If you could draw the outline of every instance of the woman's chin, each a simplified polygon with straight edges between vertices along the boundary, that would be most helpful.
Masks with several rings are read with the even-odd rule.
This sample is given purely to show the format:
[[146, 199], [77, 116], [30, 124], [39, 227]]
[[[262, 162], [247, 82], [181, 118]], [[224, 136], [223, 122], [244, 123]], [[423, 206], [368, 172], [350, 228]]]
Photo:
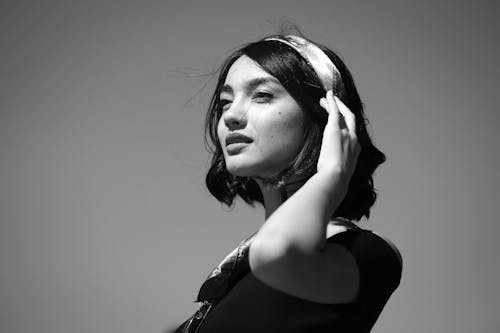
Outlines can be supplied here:
[[227, 167], [227, 170], [231, 175], [239, 177], [253, 177], [252, 173], [248, 170], [244, 168], [238, 167]]
[[271, 163], [268, 161], [264, 161], [246, 158], [243, 158], [243, 156], [226, 156], [225, 160], [225, 164], [227, 171], [231, 174], [235, 176], [241, 177], [260, 178], [270, 178], [274, 176], [280, 172], [284, 167], [285, 163]]
[[243, 165], [237, 166], [233, 165], [229, 164], [231, 165], [226, 165], [226, 168], [228, 172], [234, 176], [243, 177], [247, 177], [257, 179], [261, 179], [270, 178], [274, 175], [271, 173], [265, 172], [267, 173], [259, 172], [255, 167], [245, 166], [241, 166]]
[[232, 160], [234, 161], [226, 161], [226, 168], [228, 172], [234, 176], [243, 177], [253, 177], [255, 174], [255, 166], [247, 164], [248, 163], [236, 163], [242, 161], [236, 161]]

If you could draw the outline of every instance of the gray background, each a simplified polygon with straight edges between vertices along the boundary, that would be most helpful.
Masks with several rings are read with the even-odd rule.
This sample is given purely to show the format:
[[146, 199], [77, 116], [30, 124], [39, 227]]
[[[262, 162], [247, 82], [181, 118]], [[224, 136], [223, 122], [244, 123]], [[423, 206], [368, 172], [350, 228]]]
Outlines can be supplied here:
[[498, 241], [500, 228], [496, 215], [499, 185], [498, 128], [499, 69], [498, 6], [495, 1], [196, 1], [2, 1], [0, 8], [0, 329], [1, 333], [160, 332], [187, 318], [195, 309], [194, 298], [199, 286], [214, 264], [262, 223], [263, 211], [239, 205], [230, 213], [211, 197], [203, 184], [209, 158], [203, 147], [203, 118], [213, 80], [202, 90], [210, 72], [237, 46], [277, 31], [278, 23], [286, 18], [298, 24], [306, 35], [339, 51], [353, 73], [369, 117], [375, 142], [389, 157], [375, 175], [380, 195], [371, 219], [361, 226], [386, 234], [400, 247], [405, 263], [402, 281], [372, 332], [497, 332], [500, 303]]

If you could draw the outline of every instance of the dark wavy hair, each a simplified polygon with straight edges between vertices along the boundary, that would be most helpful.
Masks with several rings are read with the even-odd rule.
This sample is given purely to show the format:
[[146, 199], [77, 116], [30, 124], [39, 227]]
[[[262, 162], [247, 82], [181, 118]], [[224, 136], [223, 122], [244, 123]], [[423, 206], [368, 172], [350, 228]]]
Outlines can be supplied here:
[[[245, 55], [254, 61], [264, 70], [279, 80], [282, 85], [295, 100], [305, 113], [304, 136], [304, 144], [301, 150], [289, 167], [283, 171], [284, 177], [293, 175], [305, 180], [315, 173], [322, 142], [322, 134], [328, 118], [326, 111], [319, 104], [320, 97], [324, 97], [325, 92], [316, 73], [294, 49], [283, 43], [271, 40], [265, 41], [267, 37], [255, 42], [246, 44], [235, 51], [225, 60], [220, 68], [216, 87], [211, 99], [205, 122], [205, 141], [212, 155], [211, 165], [206, 176], [206, 185], [211, 194], [221, 202], [229, 206], [233, 204], [234, 199], [237, 195], [249, 204], [263, 203], [263, 196], [257, 183], [252, 178], [235, 176], [227, 171], [221, 146], [217, 133], [217, 125], [222, 113], [219, 96], [230, 68], [237, 59]], [[358, 221], [364, 216], [369, 219], [371, 208], [377, 197], [373, 182], [373, 173], [378, 166], [385, 161], [385, 155], [375, 147], [367, 131], [368, 121], [364, 113], [363, 107], [351, 74], [339, 56], [321, 44], [316, 43], [332, 61], [340, 72], [345, 90], [334, 92], [356, 116], [356, 132], [361, 149], [354, 172], [350, 181], [346, 196], [332, 217], [341, 217], [352, 220]], [[280, 34], [271, 37], [285, 37]]]

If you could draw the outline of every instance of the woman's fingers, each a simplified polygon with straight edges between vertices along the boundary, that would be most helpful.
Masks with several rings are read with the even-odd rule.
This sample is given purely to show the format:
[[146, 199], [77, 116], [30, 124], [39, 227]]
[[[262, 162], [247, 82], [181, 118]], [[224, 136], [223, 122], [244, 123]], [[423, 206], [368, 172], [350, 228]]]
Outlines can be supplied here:
[[361, 150], [361, 147], [358, 140], [356, 132], [356, 117], [352, 111], [337, 97], [335, 97], [339, 110], [342, 114], [344, 118], [346, 125], [348, 129], [348, 134], [350, 137], [351, 148], [352, 148], [357, 160], [357, 157]]
[[356, 135], [356, 119], [353, 113], [349, 109], [341, 100], [334, 96], [332, 91], [328, 91], [325, 97], [320, 99], [320, 106], [328, 112], [328, 121], [324, 129], [321, 149], [316, 170], [335, 171], [342, 170], [347, 171], [347, 174], [351, 175], [355, 167], [360, 148]]
[[355, 116], [343, 102], [338, 97], [334, 96], [331, 90], [326, 93], [326, 96], [320, 99], [320, 106], [328, 112], [328, 121], [324, 129], [321, 149], [316, 170], [334, 171], [345, 170], [350, 177], [355, 167], [360, 149], [356, 134], [356, 120]]
[[331, 90], [327, 92], [326, 97], [321, 98], [320, 101], [320, 105], [326, 110], [329, 115], [327, 126], [331, 126], [331, 124], [338, 124], [338, 120], [339, 114], [338, 108], [333, 98], [333, 93]]
[[351, 137], [356, 138], [356, 120], [355, 116], [343, 102], [336, 96], [334, 98], [338, 107], [339, 112], [341, 113], [344, 119], [346, 126], [350, 133]]
[[320, 106], [324, 108], [327, 113], [331, 112], [328, 109], [328, 105], [325, 97], [322, 97], [320, 100]]
[[338, 118], [338, 114], [339, 110], [336, 102], [335, 102], [332, 90], [328, 90], [326, 94], [326, 99], [328, 107], [329, 117], [333, 116], [337, 118]]
[[320, 104], [327, 112], [332, 118], [329, 118], [329, 123], [338, 124], [339, 130], [343, 131], [344, 129], [348, 130], [349, 129], [344, 118], [343, 114], [340, 109], [339, 100], [336, 96], [334, 96], [331, 90], [327, 92], [326, 97], [320, 98]]

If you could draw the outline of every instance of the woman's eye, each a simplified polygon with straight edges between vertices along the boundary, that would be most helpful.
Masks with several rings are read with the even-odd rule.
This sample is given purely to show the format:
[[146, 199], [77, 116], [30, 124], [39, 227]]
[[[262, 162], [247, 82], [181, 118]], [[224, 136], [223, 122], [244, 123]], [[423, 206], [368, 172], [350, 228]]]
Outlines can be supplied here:
[[220, 106], [222, 110], [224, 110], [228, 109], [229, 106], [231, 102], [230, 100], [221, 99], [219, 103]]
[[254, 94], [254, 98], [259, 99], [257, 100], [262, 101], [266, 102], [270, 100], [274, 97], [273, 94], [265, 92], [258, 92]]

